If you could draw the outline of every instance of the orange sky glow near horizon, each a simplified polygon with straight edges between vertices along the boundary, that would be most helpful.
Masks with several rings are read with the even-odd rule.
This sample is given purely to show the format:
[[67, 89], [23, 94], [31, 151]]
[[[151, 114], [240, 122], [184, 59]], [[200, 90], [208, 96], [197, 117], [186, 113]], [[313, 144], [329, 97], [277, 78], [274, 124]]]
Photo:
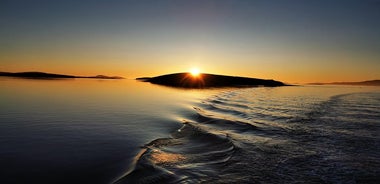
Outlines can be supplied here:
[[225, 64], [210, 64], [206, 61], [202, 62], [192, 62], [191, 60], [178, 64], [174, 61], [162, 61], [162, 65], [151, 64], [153, 65], [134, 65], [127, 63], [111, 64], [107, 64], [108, 62], [112, 63], [112, 59], [103, 59], [108, 61], [103, 64], [101, 61], [92, 63], [77, 61], [71, 63], [60, 61], [56, 62], [61, 64], [55, 64], [52, 59], [45, 61], [40, 59], [37, 61], [28, 61], [26, 65], [18, 64], [13, 64], [13, 61], [8, 64], [2, 64], [0, 71], [16, 72], [29, 71], [37, 71], [84, 76], [99, 74], [113, 76], [121, 76], [129, 79], [133, 79], [139, 77], [151, 77], [165, 74], [181, 72], [190, 72], [195, 67], [199, 68], [201, 73], [207, 73], [227, 75], [251, 77], [255, 78], [272, 79], [290, 83], [330, 82], [345, 81], [359, 81], [379, 79], [378, 68], [375, 67], [361, 68], [354, 64], [342, 66], [335, 66], [321, 67], [310, 65], [301, 65], [296, 63], [288, 66], [272, 66], [270, 62], [262, 64], [253, 64], [251, 65], [243, 64], [239, 66], [233, 62]]
[[29, 1], [21, 1], [5, 3], [0, 6], [0, 71], [9, 72], [38, 71], [43, 72], [87, 76], [99, 74], [113, 76], [120, 76], [130, 79], [156, 76], [170, 73], [187, 72], [196, 67], [203, 73], [208, 73], [279, 80], [288, 83], [337, 82], [359, 81], [380, 79], [380, 25], [378, 21], [380, 17], [378, 6], [374, 6], [371, 1], [351, 1], [344, 4], [328, 1], [315, 2], [295, 1], [283, 1], [275, 3], [268, 1], [183, 1], [149, 1], [145, 2], [125, 1], [114, 1], [114, 3], [88, 3], [70, 0], [56, 4], [47, 0], [43, 6]]

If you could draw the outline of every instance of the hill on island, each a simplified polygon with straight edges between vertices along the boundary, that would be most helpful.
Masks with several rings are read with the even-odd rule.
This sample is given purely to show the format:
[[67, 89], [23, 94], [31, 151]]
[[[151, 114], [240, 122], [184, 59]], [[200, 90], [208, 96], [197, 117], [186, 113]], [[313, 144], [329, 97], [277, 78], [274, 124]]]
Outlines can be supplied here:
[[18, 72], [14, 73], [10, 72], [0, 72], [0, 76], [16, 77], [23, 78], [42, 79], [56, 79], [75, 78], [85, 78], [104, 79], [123, 79], [123, 77], [115, 76], [107, 76], [103, 75], [91, 76], [77, 76], [60, 74], [56, 74], [40, 72]]
[[240, 87], [261, 86], [274, 87], [281, 86], [285, 86], [285, 84], [279, 81], [262, 79], [243, 77], [232, 76], [209, 74], [201, 74], [194, 76], [189, 73], [173, 73], [175, 74], [170, 74], [154, 77], [149, 77], [137, 78], [137, 80], [148, 82], [155, 84], [163, 85], [168, 86], [186, 88], [197, 88], [220, 87]]

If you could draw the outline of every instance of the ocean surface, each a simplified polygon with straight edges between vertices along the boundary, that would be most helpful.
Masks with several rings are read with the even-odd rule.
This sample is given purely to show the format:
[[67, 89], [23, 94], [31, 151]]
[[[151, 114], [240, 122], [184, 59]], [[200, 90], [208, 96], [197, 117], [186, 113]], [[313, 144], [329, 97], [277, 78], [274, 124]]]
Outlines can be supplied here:
[[0, 183], [192, 183], [380, 183], [380, 87], [342, 86], [298, 86], [276, 87], [204, 89], [200, 90], [170, 88], [132, 80], [107, 80], [85, 79], [43, 80], [21, 79], [2, 77], [0, 83]]

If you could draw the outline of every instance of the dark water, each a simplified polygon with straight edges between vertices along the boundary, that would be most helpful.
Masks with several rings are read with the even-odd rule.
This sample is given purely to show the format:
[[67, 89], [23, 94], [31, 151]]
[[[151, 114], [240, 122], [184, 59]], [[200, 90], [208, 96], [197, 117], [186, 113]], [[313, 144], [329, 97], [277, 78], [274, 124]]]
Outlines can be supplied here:
[[380, 89], [375, 87], [319, 86], [200, 90], [186, 90], [162, 87], [133, 81], [60, 80], [56, 81], [24, 80], [2, 78], [0, 96], [0, 176], [2, 183], [257, 183], [380, 183]]

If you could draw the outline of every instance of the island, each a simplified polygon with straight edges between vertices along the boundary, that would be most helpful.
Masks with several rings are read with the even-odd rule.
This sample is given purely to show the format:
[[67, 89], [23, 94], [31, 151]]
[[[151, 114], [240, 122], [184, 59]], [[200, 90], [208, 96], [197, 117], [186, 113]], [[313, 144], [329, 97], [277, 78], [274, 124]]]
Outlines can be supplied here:
[[352, 85], [369, 86], [380, 86], [380, 80], [366, 80], [368, 81], [352, 82], [340, 82], [324, 83], [309, 83], [309, 85]]
[[194, 75], [185, 72], [183, 73], [177, 73], [164, 75], [153, 77], [147, 77], [137, 78], [136, 80], [162, 85], [174, 87], [187, 88], [199, 88], [222, 87], [242, 87], [263, 86], [270, 87], [285, 86], [284, 82], [277, 81], [270, 79], [263, 79], [243, 77], [211, 74], [201, 73], [203, 74]]
[[41, 72], [14, 72], [16, 73], [10, 72], [0, 72], [0, 76], [15, 77], [21, 78], [40, 79], [60, 79], [79, 78], [84, 78], [103, 79], [124, 79], [123, 77], [115, 76], [95, 75], [97, 76], [75, 76], [71, 75], [57, 74]]

